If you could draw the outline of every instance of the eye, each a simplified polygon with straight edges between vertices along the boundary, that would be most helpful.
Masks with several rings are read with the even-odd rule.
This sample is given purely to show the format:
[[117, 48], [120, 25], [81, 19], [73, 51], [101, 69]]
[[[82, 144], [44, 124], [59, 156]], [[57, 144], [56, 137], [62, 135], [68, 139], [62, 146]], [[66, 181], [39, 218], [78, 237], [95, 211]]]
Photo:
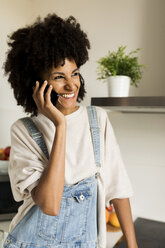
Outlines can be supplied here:
[[78, 76], [79, 74], [79, 72], [75, 72], [72, 76]]
[[59, 75], [60, 76], [56, 76], [54, 79], [54, 80], [64, 78], [63, 76]]

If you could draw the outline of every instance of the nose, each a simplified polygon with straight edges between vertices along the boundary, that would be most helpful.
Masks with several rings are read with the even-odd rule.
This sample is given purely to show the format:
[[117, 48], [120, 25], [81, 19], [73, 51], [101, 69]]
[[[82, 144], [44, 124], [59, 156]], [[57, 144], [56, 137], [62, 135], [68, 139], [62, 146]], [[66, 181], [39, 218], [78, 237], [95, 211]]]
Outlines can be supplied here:
[[75, 86], [74, 87], [75, 84], [73, 79], [71, 78], [66, 80], [65, 88], [69, 90], [73, 90]]

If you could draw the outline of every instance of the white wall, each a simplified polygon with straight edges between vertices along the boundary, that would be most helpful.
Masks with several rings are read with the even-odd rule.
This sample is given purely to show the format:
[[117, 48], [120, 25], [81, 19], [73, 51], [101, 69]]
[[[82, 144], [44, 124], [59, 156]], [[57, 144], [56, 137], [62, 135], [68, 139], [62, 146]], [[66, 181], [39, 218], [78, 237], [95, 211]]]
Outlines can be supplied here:
[[165, 151], [164, 153], [165, 145], [165, 114], [154, 114], [148, 113], [144, 114], [136, 113], [109, 113], [109, 117], [114, 128], [121, 150], [123, 157], [134, 191], [134, 195], [131, 200], [132, 208], [134, 215], [157, 220], [161, 221], [165, 221], [165, 202], [164, 198], [165, 192]]
[[[8, 48], [7, 43], [7, 35], [8, 35], [18, 28], [23, 26], [26, 25], [30, 18], [33, 14], [32, 7], [32, 3], [31, 1], [23, 0], [24, 1], [17, 0], [11, 1], [13, 0], [0, 0], [0, 24], [1, 36], [0, 41], [1, 39], [0, 54], [0, 67], [2, 68], [5, 58], [5, 52], [6, 52]], [[8, 108], [15, 107], [16, 103], [13, 96], [12, 92], [10, 89], [9, 85], [7, 84], [7, 80], [4, 76], [4, 73], [2, 69], [0, 69], [0, 82], [1, 80], [0, 87], [0, 107], [3, 108]]]
[[31, 0], [4, 0], [0, 0], [0, 31], [1, 29], [0, 41], [1, 45], [0, 46], [0, 120], [1, 118], [0, 125], [0, 147], [4, 147], [10, 145], [10, 137], [9, 133], [11, 124], [20, 117], [25, 115], [21, 107], [18, 107], [14, 98], [12, 90], [10, 89], [10, 85], [8, 84], [7, 79], [4, 75], [4, 71], [2, 69], [3, 64], [5, 60], [6, 55], [5, 54], [8, 48], [7, 45], [7, 36], [15, 30], [22, 27], [28, 23], [32, 16], [34, 16], [32, 5], [33, 1]]
[[[138, 47], [142, 48], [139, 57], [140, 62], [148, 66], [144, 73], [138, 89], [131, 86], [130, 96], [138, 95], [145, 96], [154, 95], [156, 96], [165, 94], [164, 76], [165, 48], [164, 50], [165, 36], [164, 30], [165, 20], [164, 12], [165, 6], [165, 0], [100, 0], [82, 1], [72, 0], [68, 1], [60, 0], [14, 0], [0, 1], [1, 7], [0, 14], [1, 22], [1, 41], [3, 45], [0, 47], [1, 59], [1, 65], [4, 58], [4, 53], [6, 49], [6, 37], [7, 33], [35, 20], [38, 15], [44, 16], [49, 13], [55, 12], [62, 17], [75, 16], [81, 24], [82, 28], [87, 32], [91, 42], [90, 59], [82, 68], [81, 71], [86, 81], [87, 96], [82, 104], [89, 105], [91, 97], [108, 96], [106, 83], [101, 82], [96, 80], [96, 69], [97, 65], [96, 61], [101, 57], [107, 54], [107, 51], [117, 49], [119, 45], [128, 45], [128, 52]], [[142, 216], [165, 221], [165, 215], [164, 208], [165, 202], [162, 196], [164, 195], [164, 152], [163, 154], [165, 133], [164, 129], [165, 119], [165, 115], [148, 114], [132, 114], [110, 113], [109, 116], [114, 127], [125, 163], [134, 188], [134, 196], [132, 200], [133, 213]], [[18, 107], [17, 107], [7, 83], [7, 79], [2, 76], [2, 72], [0, 71], [1, 86], [0, 91], [0, 113], [2, 118], [0, 130], [0, 146], [4, 146], [10, 143], [9, 130], [12, 121], [23, 114]]]

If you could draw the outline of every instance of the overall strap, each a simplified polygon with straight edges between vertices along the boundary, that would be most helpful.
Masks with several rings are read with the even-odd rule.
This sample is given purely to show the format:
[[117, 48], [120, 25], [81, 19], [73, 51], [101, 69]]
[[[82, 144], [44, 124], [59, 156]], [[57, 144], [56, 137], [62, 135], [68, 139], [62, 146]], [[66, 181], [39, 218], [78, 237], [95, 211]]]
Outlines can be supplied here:
[[100, 158], [100, 129], [98, 123], [97, 114], [95, 106], [87, 106], [88, 117], [89, 119], [90, 128], [92, 136], [93, 146], [94, 150], [95, 160], [97, 166], [101, 167]]
[[47, 158], [48, 160], [49, 158], [49, 156], [47, 148], [43, 135], [39, 130], [35, 123], [33, 122], [31, 118], [27, 117], [25, 117], [20, 119], [23, 123], [27, 129], [30, 135], [37, 144], [41, 149]]

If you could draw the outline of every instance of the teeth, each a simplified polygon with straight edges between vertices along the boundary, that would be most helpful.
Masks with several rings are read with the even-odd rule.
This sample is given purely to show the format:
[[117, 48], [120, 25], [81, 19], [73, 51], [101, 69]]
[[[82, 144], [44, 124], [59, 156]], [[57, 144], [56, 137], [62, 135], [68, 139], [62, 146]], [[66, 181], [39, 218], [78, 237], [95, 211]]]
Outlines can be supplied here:
[[64, 97], [70, 98], [74, 96], [74, 92], [73, 94], [67, 94], [61, 95]]

